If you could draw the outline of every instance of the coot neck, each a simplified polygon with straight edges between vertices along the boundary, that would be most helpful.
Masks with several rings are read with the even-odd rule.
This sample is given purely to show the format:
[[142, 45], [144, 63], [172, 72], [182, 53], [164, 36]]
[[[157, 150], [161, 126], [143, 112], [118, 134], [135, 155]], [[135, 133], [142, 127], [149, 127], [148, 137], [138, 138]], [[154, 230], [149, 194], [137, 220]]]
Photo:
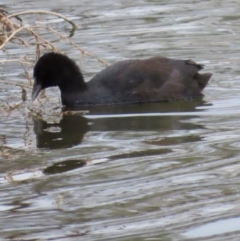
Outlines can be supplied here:
[[61, 80], [61, 84], [59, 84], [59, 87], [61, 91], [61, 93], [72, 94], [74, 94], [85, 91], [87, 88], [87, 83], [85, 82], [83, 77], [81, 73], [76, 74], [78, 75], [72, 76], [66, 76]]

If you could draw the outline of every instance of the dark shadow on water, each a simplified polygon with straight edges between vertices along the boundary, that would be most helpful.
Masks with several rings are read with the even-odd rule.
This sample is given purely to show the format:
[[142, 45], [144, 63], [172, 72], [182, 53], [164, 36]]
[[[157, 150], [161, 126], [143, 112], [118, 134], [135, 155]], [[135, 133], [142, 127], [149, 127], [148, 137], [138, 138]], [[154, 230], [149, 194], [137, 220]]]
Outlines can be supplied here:
[[196, 111], [196, 107], [204, 106], [208, 106], [212, 104], [208, 103], [207, 103], [200, 98], [200, 99], [189, 100], [183, 101], [168, 102], [150, 103], [145, 104], [127, 105], [118, 105], [100, 106], [78, 107], [73, 107], [69, 108], [63, 107], [63, 111], [74, 110], [81, 110], [85, 111], [85, 110], [89, 111], [89, 114], [97, 115], [116, 114], [127, 114], [148, 113], [159, 113], [180, 112], [191, 112]]
[[[143, 105], [121, 106], [97, 107], [91, 107], [89, 115], [89, 118], [79, 115], [64, 115], [59, 123], [47, 123], [47, 121], [34, 117], [33, 119], [34, 127], [34, 131], [36, 135], [37, 143], [38, 148], [56, 149], [63, 148], [69, 148], [80, 144], [84, 136], [87, 132], [96, 131], [100, 132], [115, 131], [159, 131], [159, 132], [171, 130], [187, 130], [200, 129], [205, 128], [200, 125], [189, 123], [183, 121], [191, 118], [192, 116], [171, 115], [165, 116], [158, 115], [149, 116], [145, 115], [141, 116], [133, 116], [136, 114], [170, 112], [168, 113], [181, 112], [194, 112], [198, 106], [202, 106], [206, 103], [200, 100], [196, 101], [187, 101], [168, 103], [147, 104]], [[99, 115], [104, 114], [104, 118], [97, 118], [89, 119], [91, 114]], [[57, 127], [59, 131], [52, 132], [51, 129]], [[133, 115], [122, 117], [121, 114], [129, 114], [133, 114]], [[105, 116], [108, 115], [118, 114], [118, 116]], [[151, 143], [154, 144], [161, 144], [159, 143]]]
[[199, 136], [197, 136], [193, 135], [195, 136], [190, 136], [172, 137], [168, 137], [160, 139], [154, 139], [145, 141], [146, 144], [158, 145], [159, 146], [175, 145], [184, 143], [195, 142], [201, 141], [203, 139]]
[[[83, 137], [88, 130], [89, 132], [89, 127], [87, 119], [81, 116], [74, 116], [68, 115], [70, 116], [65, 116], [61, 119], [60, 123], [47, 123], [46, 121], [36, 117], [33, 117], [34, 129], [36, 136], [37, 148], [57, 149], [62, 148], [67, 148], [78, 145], [82, 141]], [[58, 127], [60, 131], [56, 132], [52, 132], [50, 128], [55, 128]]]
[[128, 153], [124, 154], [114, 155], [109, 157], [110, 160], [115, 160], [122, 159], [133, 158], [145, 156], [150, 156], [161, 155], [166, 154], [172, 152], [172, 150], [170, 149], [166, 149], [166, 148], [164, 149], [152, 149], [141, 151]]
[[43, 171], [44, 174], [48, 175], [61, 173], [76, 169], [85, 166], [87, 164], [86, 161], [82, 160], [67, 160], [62, 162], [54, 163], [54, 164], [50, 166], [45, 168]]

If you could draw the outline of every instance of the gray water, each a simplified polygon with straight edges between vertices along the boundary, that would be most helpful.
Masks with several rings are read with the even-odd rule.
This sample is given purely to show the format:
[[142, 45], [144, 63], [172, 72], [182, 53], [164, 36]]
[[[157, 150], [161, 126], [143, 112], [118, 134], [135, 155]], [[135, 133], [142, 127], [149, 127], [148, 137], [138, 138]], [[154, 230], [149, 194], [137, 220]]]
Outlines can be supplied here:
[[[28, 110], [32, 105], [29, 98], [22, 108], [10, 111], [3, 107], [7, 101], [11, 105], [21, 102], [21, 91], [19, 87], [0, 83], [0, 139], [1, 143], [0, 154], [0, 240], [100, 240], [145, 241], [160, 240], [164, 241], [187, 240], [239, 240], [240, 230], [240, 210], [239, 206], [240, 190], [240, 102], [240, 56], [240, 6], [238, 1], [221, 1], [217, 0], [149, 1], [145, 0], [131, 1], [120, 0], [114, 1], [60, 1], [0, 0], [0, 7], [12, 12], [36, 9], [41, 9], [58, 12], [73, 20], [79, 27], [72, 39], [86, 50], [111, 63], [130, 58], [141, 58], [159, 55], [183, 59], [192, 59], [205, 65], [205, 71], [214, 73], [210, 83], [204, 91], [205, 97], [201, 100], [185, 101], [126, 107], [93, 109], [86, 115], [63, 116], [45, 115], [43, 119], [32, 115]], [[27, 83], [23, 69], [20, 65], [7, 64], [0, 65], [1, 80], [14, 83]], [[66, 33], [71, 30], [69, 26], [56, 18], [32, 15], [23, 17], [26, 23], [37, 20], [48, 23], [50, 26]], [[104, 66], [92, 58], [84, 57], [80, 63], [87, 81]], [[47, 90], [48, 101], [41, 107], [38, 102], [34, 104], [36, 108], [54, 108], [59, 105], [59, 90]], [[8, 46], [8, 53], [16, 56], [25, 55], [34, 56], [31, 50], [22, 46], [12, 44]], [[78, 51], [63, 41], [58, 45], [68, 55], [77, 61], [80, 55]], [[0, 59], [6, 58], [6, 53], [0, 53]], [[44, 37], [52, 39], [46, 32]]]

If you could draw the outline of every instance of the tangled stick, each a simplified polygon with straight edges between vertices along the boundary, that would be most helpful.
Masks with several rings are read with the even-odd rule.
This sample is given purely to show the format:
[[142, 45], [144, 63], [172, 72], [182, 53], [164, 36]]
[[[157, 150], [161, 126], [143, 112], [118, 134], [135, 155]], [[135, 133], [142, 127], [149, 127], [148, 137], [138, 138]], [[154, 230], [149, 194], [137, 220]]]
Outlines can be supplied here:
[[[78, 45], [69, 39], [74, 33], [77, 28], [76, 24], [64, 16], [60, 14], [53, 12], [41, 10], [35, 10], [27, 11], [16, 13], [9, 15], [7, 11], [0, 9], [0, 30], [2, 30], [2, 34], [0, 36], [0, 50], [6, 50], [6, 45], [10, 42], [16, 40], [25, 47], [27, 47], [35, 45], [36, 49], [36, 59], [40, 58], [40, 46], [44, 49], [49, 49], [55, 52], [63, 52], [56, 47], [53, 43], [46, 39], [40, 36], [35, 30], [44, 29], [49, 31], [49, 33], [56, 35], [62, 40], [66, 41], [73, 46], [78, 50], [84, 55], [97, 59], [98, 61], [106, 66], [107, 64], [105, 61], [86, 51]], [[65, 36], [58, 31], [50, 27], [39, 24], [34, 25], [30, 26], [22, 26], [22, 19], [18, 16], [25, 15], [29, 14], [43, 14], [52, 15], [61, 18], [65, 21], [71, 24], [72, 28], [69, 36]], [[33, 43], [26, 42], [21, 36], [20, 38], [22, 32], [26, 32], [35, 39], [35, 42]], [[14, 62], [19, 62], [29, 65], [34, 64], [31, 62], [23, 62], [18, 59], [12, 60], [6, 60], [0, 61], [0, 63], [5, 63], [13, 61]], [[19, 24], [15, 23], [11, 18], [15, 18], [21, 23]]]
[[[29, 59], [25, 56], [16, 59], [11, 58], [0, 60], [0, 64], [13, 63], [19, 63], [23, 68], [25, 73], [28, 80], [28, 85], [6, 82], [0, 79], [0, 84], [13, 85], [20, 87], [22, 90], [22, 101], [26, 100], [26, 89], [31, 88], [32, 82], [29, 74], [26, 69], [27, 66], [33, 67], [35, 62], [41, 55], [41, 49], [47, 49], [56, 52], [63, 52], [53, 43], [56, 41], [50, 41], [43, 37], [37, 32], [40, 30], [46, 30], [50, 34], [58, 37], [58, 40], [62, 40], [67, 42], [79, 51], [83, 56], [87, 56], [95, 59], [101, 63], [105, 66], [108, 64], [103, 60], [92, 54], [86, 51], [81, 47], [69, 39], [73, 35], [77, 28], [77, 25], [66, 17], [60, 14], [53, 12], [41, 10], [34, 10], [21, 12], [10, 14], [6, 11], [4, 9], [0, 9], [0, 50], [7, 52], [7, 44], [12, 43], [19, 44], [25, 48], [35, 47], [35, 52], [36, 58], [33, 60]], [[62, 19], [66, 22], [70, 24], [72, 27], [69, 35], [64, 35], [55, 29], [48, 26], [42, 25], [38, 23], [30, 26], [24, 25], [22, 20], [20, 16], [31, 14], [43, 14], [55, 16]], [[27, 36], [28, 39], [26, 39], [26, 32]]]

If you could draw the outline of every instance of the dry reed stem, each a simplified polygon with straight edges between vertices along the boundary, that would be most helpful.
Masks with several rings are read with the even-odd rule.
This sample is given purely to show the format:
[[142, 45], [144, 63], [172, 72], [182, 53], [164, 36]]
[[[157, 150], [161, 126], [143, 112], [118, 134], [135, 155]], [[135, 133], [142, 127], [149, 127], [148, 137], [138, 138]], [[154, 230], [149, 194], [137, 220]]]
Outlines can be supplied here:
[[20, 88], [25, 88], [32, 89], [32, 86], [29, 85], [19, 84], [9, 82], [3, 81], [0, 80], [0, 83], [8, 85], [12, 85], [22, 87]]
[[[37, 31], [42, 29], [48, 31], [52, 35], [56, 36], [61, 40], [65, 41], [71, 45], [78, 50], [79, 50], [82, 56], [87, 56], [95, 59], [99, 62], [105, 66], [109, 65], [104, 61], [93, 54], [86, 51], [81, 47], [68, 38], [74, 34], [74, 32], [77, 28], [76, 24], [64, 16], [60, 14], [48, 11], [40, 10], [34, 10], [21, 12], [10, 14], [6, 11], [0, 9], [0, 50], [7, 51], [7, 45], [10, 43], [16, 43], [16, 42], [25, 48], [35, 47], [35, 52], [36, 60], [40, 57], [42, 49], [50, 49], [51, 51], [58, 52], [62, 53], [62, 51], [53, 43], [57, 41], [50, 41], [43, 37]], [[61, 18], [65, 21], [72, 25], [72, 29], [70, 35], [66, 36], [61, 33], [55, 29], [48, 26], [45, 26], [38, 23], [30, 26], [23, 25], [23, 21], [19, 16], [27, 14], [43, 14], [52, 15]], [[11, 85], [17, 86], [21, 88], [21, 97], [22, 102], [12, 105], [5, 103], [8, 107], [10, 112], [23, 105], [21, 105], [27, 98], [27, 93], [26, 89], [32, 89], [32, 83], [31, 78], [28, 72], [26, 67], [33, 67], [36, 61], [28, 60], [25, 56], [18, 59], [11, 59], [11, 56], [8, 55], [9, 59], [0, 60], [0, 64], [13, 63], [20, 63], [25, 73], [28, 84], [23, 84], [13, 83], [8, 80], [7, 82], [0, 80], [0, 84]], [[21, 22], [19, 24], [16, 23], [11, 19], [14, 18]], [[69, 112], [64, 114], [73, 114]], [[21, 35], [24, 31], [25, 35]], [[26, 37], [26, 32], [28, 34]]]
[[[18, 15], [35, 14], [47, 14], [51, 15], [56, 16], [71, 24], [73, 28], [72, 33], [77, 29], [77, 25], [73, 22], [64, 16], [60, 14], [53, 12], [41, 10], [34, 10], [15, 13], [16, 14], [7, 15], [8, 12], [0, 8], [0, 24], [2, 24], [2, 34], [0, 37], [0, 50], [4, 50], [9, 42], [12, 42], [13, 40], [17, 40], [25, 47], [27, 47], [35, 45], [36, 49], [36, 60], [40, 57], [41, 52], [40, 48], [49, 49], [55, 52], [63, 52], [57, 48], [53, 43], [44, 38], [39, 35], [41, 34], [36, 33], [35, 29], [39, 30], [40, 29], [44, 29], [49, 31], [60, 38], [66, 41], [80, 51], [83, 55], [94, 58], [98, 61], [106, 66], [109, 65], [105, 61], [90, 53], [86, 51], [78, 45], [69, 39], [69, 36], [65, 36], [56, 30], [50, 27], [41, 25], [39, 24], [31, 26], [23, 26], [12, 22], [11, 18], [17, 18], [22, 24], [22, 20]], [[23, 31], [27, 31], [30, 35], [34, 37], [35, 41], [34, 43], [30, 43], [25, 41], [22, 37], [17, 36]], [[18, 60], [14, 59], [15, 60], [9, 60], [0, 60], [0, 64], [2, 63], [15, 62], [21, 63], [23, 65], [28, 65], [32, 66], [33, 62], [23, 61], [19, 59]], [[6, 26], [8, 27], [8, 31], [5, 30]]]
[[6, 38], [2, 44], [0, 46], [0, 50], [3, 49], [5, 45], [9, 42], [11, 42], [9, 41], [13, 39], [11, 38], [15, 38], [14, 37], [17, 33], [23, 31], [21, 30], [27, 29], [25, 27], [21, 27], [19, 28], [13, 32], [10, 36]]
[[[48, 29], [49, 30], [53, 33], [57, 35], [62, 39], [66, 40], [68, 42], [77, 49], [84, 55], [86, 55], [86, 56], [95, 58], [97, 60], [105, 66], [108, 66], [108, 63], [105, 61], [99, 58], [93, 54], [86, 51], [78, 45], [76, 44], [67, 37], [62, 35], [58, 32], [50, 27], [45, 26], [44, 28]], [[40, 29], [43, 26], [39, 26]]]
[[26, 61], [22, 61], [18, 59], [11, 59], [9, 60], [0, 60], [0, 64], [9, 63], [14, 63], [15, 62], [20, 64], [34, 66], [34, 64], [30, 62]]
[[63, 19], [67, 22], [71, 24], [72, 25], [74, 30], [76, 30], [78, 28], [76, 24], [67, 18], [65, 16], [54, 12], [42, 10], [32, 10], [28, 11], [20, 12], [10, 15], [8, 15], [8, 17], [9, 19], [13, 17], [18, 17], [19, 15], [34, 14], [46, 14], [56, 16]]

